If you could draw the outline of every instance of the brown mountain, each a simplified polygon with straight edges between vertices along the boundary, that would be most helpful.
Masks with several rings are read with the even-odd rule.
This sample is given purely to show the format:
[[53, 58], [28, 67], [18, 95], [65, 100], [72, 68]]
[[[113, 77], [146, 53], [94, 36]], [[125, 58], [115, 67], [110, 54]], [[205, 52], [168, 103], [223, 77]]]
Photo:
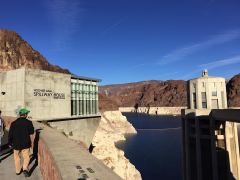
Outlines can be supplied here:
[[101, 112], [108, 111], [113, 111], [118, 110], [119, 107], [117, 103], [109, 98], [104, 94], [99, 94], [99, 109]]
[[[101, 96], [103, 96], [109, 100], [104, 102], [106, 104], [101, 104], [101, 108], [105, 110], [105, 106], [114, 104], [115, 109], [117, 104], [118, 107], [134, 107], [137, 103], [139, 107], [140, 106], [165, 106], [170, 107], [183, 106], [187, 106], [187, 82], [180, 80], [171, 80], [167, 81], [147, 81], [132, 83], [125, 84], [109, 85], [100, 87], [100, 92]], [[227, 85], [227, 89], [228, 107], [240, 107], [240, 73], [228, 81]]]
[[19, 68], [24, 67], [36, 69], [39, 69], [51, 71], [65, 73], [70, 73], [68, 70], [60, 68], [59, 66], [51, 65], [39, 52], [35, 50], [25, 41], [19, 36], [16, 32], [8, 30], [0, 29], [0, 69], [3, 70], [10, 70]]
[[176, 106], [187, 106], [187, 82], [180, 80], [170, 80], [168, 81], [145, 81], [141, 82], [124, 84], [112, 85], [104, 86], [100, 87], [100, 93], [105, 95], [111, 100], [117, 103], [118, 107], [132, 107], [136, 105], [141, 106], [169, 106], [167, 107]]
[[227, 85], [227, 89], [228, 105], [230, 107], [240, 107], [240, 74], [239, 74], [237, 75], [236, 75], [228, 81]]

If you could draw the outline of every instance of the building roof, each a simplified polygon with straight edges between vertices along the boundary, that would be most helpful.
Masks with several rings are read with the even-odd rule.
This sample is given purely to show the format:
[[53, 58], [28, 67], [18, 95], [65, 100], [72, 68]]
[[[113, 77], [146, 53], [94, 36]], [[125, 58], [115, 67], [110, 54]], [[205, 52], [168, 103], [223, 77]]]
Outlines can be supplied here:
[[206, 77], [201, 77], [190, 79], [190, 81], [193, 80], [208, 79], [221, 79], [225, 80], [226, 79], [222, 77], [208, 76]]
[[92, 78], [83, 76], [79, 76], [77, 75], [71, 74], [71, 78], [74, 79], [86, 80], [91, 81], [97, 82], [101, 82], [101, 79]]
[[201, 77], [191, 79], [190, 81], [193, 80], [207, 79], [221, 79], [225, 80], [225, 78], [221, 77], [210, 76], [208, 75], [208, 71], [207, 69], [203, 70], [202, 75], [203, 76], [199, 76]]

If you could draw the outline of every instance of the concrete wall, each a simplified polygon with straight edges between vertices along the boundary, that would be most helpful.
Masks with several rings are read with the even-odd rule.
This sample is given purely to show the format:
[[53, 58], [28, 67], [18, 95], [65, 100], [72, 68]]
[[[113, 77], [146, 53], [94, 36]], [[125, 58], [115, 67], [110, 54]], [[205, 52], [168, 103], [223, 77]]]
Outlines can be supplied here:
[[[0, 108], [2, 111], [3, 115], [16, 117], [18, 110], [22, 107], [26, 107], [31, 111], [29, 115], [34, 119], [54, 118], [71, 117], [71, 76], [66, 74], [58, 73], [47, 71], [32, 69], [27, 69], [23, 68], [15, 70], [3, 72], [0, 73]], [[3, 96], [2, 92], [6, 92]]]
[[99, 117], [92, 117], [86, 118], [88, 117], [70, 120], [62, 121], [56, 121], [48, 122], [50, 126], [62, 132], [69, 138], [77, 141], [81, 141], [84, 145], [84, 146], [88, 148], [91, 144], [96, 131], [99, 125], [101, 119], [100, 115]]
[[[156, 114], [159, 115], [180, 115], [182, 109], [186, 109], [188, 107], [149, 107], [151, 108], [147, 107], [139, 107], [138, 110], [139, 113], [146, 113], [156, 115]], [[132, 107], [121, 107], [120, 106], [119, 111], [124, 112], [133, 112], [136, 110]]]
[[2, 110], [2, 115], [12, 116], [16, 117], [19, 108], [24, 106], [24, 92], [25, 70], [23, 69], [17, 69], [19, 70], [15, 70], [4, 72], [0, 72], [0, 110]]
[[52, 72], [48, 71], [36, 70], [26, 69], [25, 74], [25, 92], [24, 96], [25, 100], [25, 106], [31, 111], [30, 115], [34, 119], [52, 118], [71, 117], [71, 79], [70, 75], [59, 73]]
[[240, 167], [239, 150], [238, 129], [239, 123], [227, 122], [226, 123], [226, 128], [225, 126], [226, 136], [226, 143], [229, 155], [230, 167], [231, 173], [232, 171], [232, 176], [237, 180], [239, 180], [240, 178]]

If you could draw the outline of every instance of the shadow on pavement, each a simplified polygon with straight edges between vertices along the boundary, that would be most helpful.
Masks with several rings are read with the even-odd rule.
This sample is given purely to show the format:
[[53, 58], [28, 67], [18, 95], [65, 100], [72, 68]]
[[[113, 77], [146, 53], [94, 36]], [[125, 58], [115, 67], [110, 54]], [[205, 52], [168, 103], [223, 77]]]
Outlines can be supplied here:
[[4, 160], [13, 154], [13, 152], [12, 148], [9, 147], [8, 142], [8, 133], [6, 130], [2, 139], [2, 144], [0, 148], [0, 161], [3, 161]]
[[1, 146], [0, 161], [3, 161], [4, 160], [13, 154], [13, 152], [12, 148], [8, 147], [8, 145], [6, 144], [2, 146]]
[[38, 144], [39, 140], [40, 132], [42, 129], [36, 129], [35, 132], [35, 136], [33, 144], [33, 153], [31, 157], [29, 165], [30, 164], [33, 162], [34, 162], [34, 163], [30, 169], [29, 172], [30, 176], [38, 165]]

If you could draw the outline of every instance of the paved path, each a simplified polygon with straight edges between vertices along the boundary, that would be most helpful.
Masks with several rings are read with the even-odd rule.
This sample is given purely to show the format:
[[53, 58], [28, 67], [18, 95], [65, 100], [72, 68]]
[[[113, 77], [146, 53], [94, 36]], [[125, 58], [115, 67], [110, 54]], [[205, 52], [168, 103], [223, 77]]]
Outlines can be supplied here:
[[[12, 150], [10, 149], [6, 146], [4, 146], [3, 149], [0, 154], [0, 159], [2, 160], [0, 164], [0, 180], [26, 180], [24, 179], [33, 180], [41, 180], [41, 174], [39, 169], [37, 165], [35, 160], [32, 160], [31, 164], [30, 164], [29, 168], [31, 175], [30, 177], [26, 178], [24, 176], [22, 172], [22, 174], [18, 176], [15, 174], [15, 170], [13, 157]], [[7, 138], [5, 135], [5, 138], [3, 140], [3, 144], [6, 144], [6, 140]]]

